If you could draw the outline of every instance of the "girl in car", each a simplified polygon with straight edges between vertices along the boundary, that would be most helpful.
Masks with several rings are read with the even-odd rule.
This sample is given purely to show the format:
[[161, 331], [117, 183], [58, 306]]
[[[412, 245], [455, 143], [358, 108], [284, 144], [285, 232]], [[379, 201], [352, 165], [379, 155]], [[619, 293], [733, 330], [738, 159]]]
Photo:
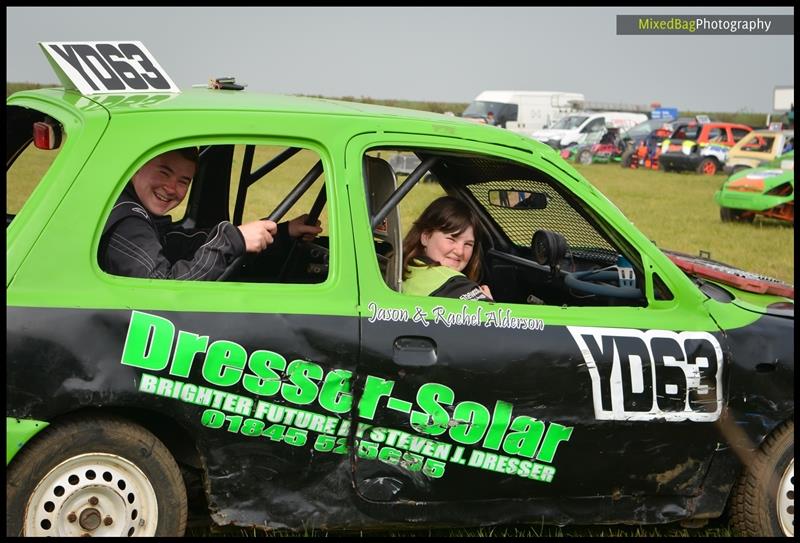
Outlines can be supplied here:
[[403, 241], [403, 275], [402, 292], [409, 294], [449, 297], [467, 300], [493, 300], [488, 286], [478, 284], [481, 269], [479, 240], [480, 234], [480, 223], [475, 213], [463, 202], [454, 197], [444, 196], [432, 201], [415, 222]]

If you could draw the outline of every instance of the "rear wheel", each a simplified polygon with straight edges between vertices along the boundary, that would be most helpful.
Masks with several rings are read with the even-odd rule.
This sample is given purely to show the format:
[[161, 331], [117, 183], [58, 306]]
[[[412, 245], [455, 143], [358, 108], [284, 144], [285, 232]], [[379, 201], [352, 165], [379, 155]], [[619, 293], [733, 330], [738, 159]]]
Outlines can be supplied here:
[[593, 159], [591, 151], [587, 149], [582, 149], [584, 150], [580, 150], [576, 156], [576, 162], [581, 163], [579, 164], [587, 165], [591, 164]]
[[794, 456], [793, 421], [789, 421], [773, 432], [758, 451], [752, 464], [745, 469], [733, 493], [731, 505], [731, 516], [734, 529], [744, 536], [780, 536], [793, 537], [794, 513]]
[[718, 165], [715, 159], [711, 158], [704, 158], [699, 164], [696, 169], [697, 173], [705, 175], [715, 175], [718, 170]]
[[185, 530], [187, 513], [186, 489], [177, 464], [163, 443], [146, 429], [122, 419], [107, 417], [78, 419], [48, 427], [33, 439], [14, 459], [7, 474], [7, 536], [182, 536]]
[[720, 217], [723, 222], [753, 222], [755, 215], [755, 213], [744, 210], [721, 207], [720, 210]]

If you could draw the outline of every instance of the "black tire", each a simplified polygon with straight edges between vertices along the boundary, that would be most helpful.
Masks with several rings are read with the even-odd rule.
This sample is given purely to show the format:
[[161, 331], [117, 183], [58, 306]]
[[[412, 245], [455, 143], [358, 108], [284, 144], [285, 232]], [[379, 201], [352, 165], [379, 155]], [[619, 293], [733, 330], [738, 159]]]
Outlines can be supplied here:
[[577, 152], [575, 159], [575, 162], [579, 163], [583, 165], [587, 165], [591, 164], [593, 159], [591, 151], [588, 149], [583, 149]]
[[[745, 536], [793, 536], [794, 502], [793, 493], [794, 438], [793, 421], [788, 421], [770, 434], [755, 456], [751, 466], [746, 467], [735, 488], [731, 500], [731, 519], [734, 530]], [[784, 510], [781, 514], [779, 507]]]
[[[162, 442], [146, 429], [120, 418], [99, 416], [70, 420], [45, 428], [15, 456], [7, 472], [7, 536], [52, 535], [130, 536], [134, 535], [183, 536], [186, 527], [187, 501], [185, 485], [175, 460]], [[154, 514], [157, 510], [157, 520], [153, 527]]]
[[754, 213], [749, 213], [743, 210], [721, 207], [720, 210], [720, 217], [723, 222], [738, 222], [749, 223], [754, 221], [755, 215]]

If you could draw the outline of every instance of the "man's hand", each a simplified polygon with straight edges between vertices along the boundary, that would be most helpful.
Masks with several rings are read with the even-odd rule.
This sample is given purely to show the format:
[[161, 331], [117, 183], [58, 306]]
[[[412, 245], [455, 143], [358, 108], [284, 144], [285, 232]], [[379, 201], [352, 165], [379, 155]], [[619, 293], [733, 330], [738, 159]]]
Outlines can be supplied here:
[[244, 237], [246, 248], [246, 252], [257, 253], [262, 251], [274, 241], [274, 237], [277, 232], [277, 224], [269, 220], [259, 220], [243, 224], [238, 227]]
[[320, 220], [317, 220], [315, 225], [306, 225], [305, 222], [308, 218], [308, 214], [304, 214], [288, 222], [288, 232], [291, 238], [300, 238], [305, 241], [311, 241], [322, 231]]

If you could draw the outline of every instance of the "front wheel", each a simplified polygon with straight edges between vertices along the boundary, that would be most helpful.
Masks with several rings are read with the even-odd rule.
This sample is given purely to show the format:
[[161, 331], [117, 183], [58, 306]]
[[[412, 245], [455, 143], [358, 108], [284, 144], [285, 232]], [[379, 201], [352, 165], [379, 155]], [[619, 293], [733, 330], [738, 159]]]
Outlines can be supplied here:
[[584, 149], [579, 151], [576, 157], [576, 162], [577, 162], [583, 165], [588, 165], [592, 163], [593, 159], [592, 152], [588, 149]]
[[696, 169], [697, 173], [705, 175], [715, 175], [718, 170], [718, 163], [712, 158], [704, 158], [698, 165]]
[[187, 514], [187, 499], [185, 487], [179, 468], [163, 443], [146, 429], [122, 419], [107, 417], [93, 417], [73, 420], [46, 428], [14, 458], [7, 475], [7, 536], [182, 536], [185, 530]]
[[744, 210], [721, 207], [720, 210], [720, 217], [723, 222], [753, 222], [755, 217], [754, 213]]
[[734, 490], [731, 505], [731, 516], [734, 529], [744, 536], [780, 536], [793, 537], [794, 511], [794, 456], [793, 421], [788, 421], [770, 435], [755, 456], [752, 465], [746, 467]]

